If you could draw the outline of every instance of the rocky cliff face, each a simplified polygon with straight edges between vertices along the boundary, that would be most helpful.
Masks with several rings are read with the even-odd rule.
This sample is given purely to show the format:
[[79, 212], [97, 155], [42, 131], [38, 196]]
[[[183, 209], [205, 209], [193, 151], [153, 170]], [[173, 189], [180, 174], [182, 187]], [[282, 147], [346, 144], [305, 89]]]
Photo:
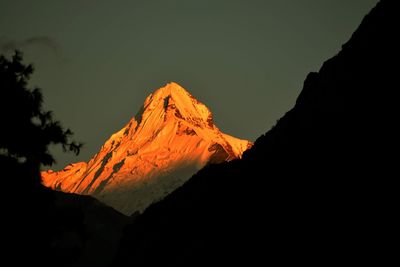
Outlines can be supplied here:
[[108, 139], [101, 149], [88, 163], [82, 162], [69, 165], [59, 172], [48, 171], [42, 173], [43, 184], [54, 189], [66, 192], [91, 195], [120, 211], [128, 215], [137, 211], [141, 212], [153, 202], [162, 198], [184, 183], [190, 176], [208, 163], [219, 163], [241, 157], [242, 153], [251, 146], [250, 142], [232, 137], [223, 133], [214, 125], [212, 114], [206, 106], [197, 100], [183, 88], [175, 83], [169, 83], [148, 96], [138, 114], [129, 121], [127, 125]]

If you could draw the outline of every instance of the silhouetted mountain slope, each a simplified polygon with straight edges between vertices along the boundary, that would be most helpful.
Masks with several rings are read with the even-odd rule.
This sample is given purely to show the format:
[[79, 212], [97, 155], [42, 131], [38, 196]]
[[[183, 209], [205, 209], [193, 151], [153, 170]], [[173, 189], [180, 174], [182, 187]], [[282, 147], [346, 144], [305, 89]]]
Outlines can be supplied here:
[[[2, 254], [3, 260], [11, 265], [22, 266], [26, 264], [42, 266], [110, 266], [117, 250], [123, 227], [134, 219], [123, 215], [112, 208], [105, 205], [92, 197], [54, 191], [39, 185], [36, 189], [26, 187], [11, 195], [8, 191], [2, 194], [7, 196], [6, 205], [4, 205], [2, 225], [3, 225], [2, 240], [5, 247]], [[22, 178], [15, 176], [8, 176], [14, 178]], [[17, 169], [13, 168], [13, 175]]]
[[394, 143], [393, 135], [397, 116], [392, 103], [398, 82], [396, 75], [397, 69], [390, 64], [399, 62], [397, 34], [399, 24], [397, 2], [388, 0], [381, 2], [366, 16], [357, 30], [337, 55], [325, 62], [319, 72], [309, 74], [294, 108], [278, 121], [276, 126], [257, 140], [253, 148], [245, 154], [243, 159], [204, 168], [194, 176], [183, 186], [160, 202], [150, 207], [135, 222], [126, 229], [116, 262], [116, 266], [152, 266], [158, 264], [170, 266], [183, 265], [241, 264], [252, 265], [270, 263], [355, 263], [388, 260], [381, 253], [390, 249], [383, 237], [389, 234], [386, 224], [390, 202], [389, 186], [386, 182], [393, 167], [390, 152]]
[[109, 266], [114, 258], [122, 232], [123, 227], [128, 223], [132, 222], [133, 218], [128, 217], [105, 205], [90, 196], [83, 196], [54, 191], [41, 185], [39, 171], [35, 172], [28, 166], [19, 163], [13, 158], [4, 156], [0, 158], [2, 188], [1, 197], [2, 208], [1, 217], [1, 239], [3, 246], [1, 254], [4, 265], [25, 266]]
[[[116, 253], [121, 236], [123, 227], [134, 219], [133, 217], [127, 217], [110, 207], [91, 197], [68, 193], [53, 191], [55, 199], [55, 205], [52, 213], [56, 229], [53, 233], [53, 241], [49, 251], [42, 250], [42, 254], [53, 259], [52, 264], [60, 266], [62, 262], [70, 262], [65, 266], [110, 266], [112, 260]], [[76, 225], [76, 227], [71, 229], [71, 225]]]

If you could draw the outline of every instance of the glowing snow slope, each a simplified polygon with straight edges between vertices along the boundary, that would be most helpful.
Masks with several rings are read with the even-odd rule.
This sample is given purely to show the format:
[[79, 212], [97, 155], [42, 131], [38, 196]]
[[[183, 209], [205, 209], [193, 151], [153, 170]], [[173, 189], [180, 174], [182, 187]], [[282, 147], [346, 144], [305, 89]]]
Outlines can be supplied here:
[[131, 119], [127, 125], [109, 138], [98, 153], [88, 163], [84, 162], [71, 164], [59, 172], [48, 171], [42, 173], [43, 184], [54, 189], [69, 192], [92, 195], [107, 204], [128, 215], [137, 211], [141, 212], [153, 202], [162, 198], [180, 186], [198, 170], [208, 163], [216, 163], [240, 157], [244, 151], [251, 146], [250, 142], [232, 137], [221, 132], [213, 123], [212, 115], [206, 106], [198, 101], [179, 85], [175, 83], [169, 83], [148, 96], [138, 115]]

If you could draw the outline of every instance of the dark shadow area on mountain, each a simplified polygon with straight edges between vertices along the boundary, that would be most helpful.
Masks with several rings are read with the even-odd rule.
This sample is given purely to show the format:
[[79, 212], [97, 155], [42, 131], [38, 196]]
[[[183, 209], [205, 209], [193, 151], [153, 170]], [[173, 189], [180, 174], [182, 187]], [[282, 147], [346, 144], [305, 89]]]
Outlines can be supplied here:
[[186, 184], [158, 203], [150, 207], [127, 228], [115, 262], [116, 266], [199, 266], [240, 264], [244, 266], [266, 264], [306, 263], [310, 264], [378, 262], [382, 264], [395, 249], [385, 239], [394, 234], [390, 229], [390, 215], [396, 210], [390, 210], [394, 201], [390, 188], [394, 159], [395, 130], [398, 119], [396, 97], [399, 81], [398, 75], [399, 53], [398, 31], [399, 19], [398, 1], [383, 0], [364, 18], [360, 26], [337, 55], [325, 62], [318, 73], [310, 73], [305, 80], [303, 89], [294, 107], [279, 120], [275, 127], [258, 139], [252, 149], [245, 154], [243, 159], [217, 165], [208, 166], [192, 177]]
[[22, 266], [87, 266], [106, 266], [111, 263], [120, 235], [122, 227], [129, 221], [127, 217], [88, 196], [80, 196], [53, 191], [41, 185], [40, 169], [41, 165], [51, 165], [54, 160], [48, 149], [50, 144], [62, 146], [65, 151], [79, 152], [81, 144], [71, 140], [72, 131], [64, 130], [60, 122], [54, 119], [52, 113], [43, 109], [43, 98], [39, 88], [29, 89], [29, 80], [33, 70], [32, 65], [25, 65], [22, 61], [22, 54], [17, 51], [10, 59], [0, 55], [0, 121], [1, 125], [0, 134], [1, 201], [2, 205], [1, 215], [2, 221], [2, 257], [3, 265]]

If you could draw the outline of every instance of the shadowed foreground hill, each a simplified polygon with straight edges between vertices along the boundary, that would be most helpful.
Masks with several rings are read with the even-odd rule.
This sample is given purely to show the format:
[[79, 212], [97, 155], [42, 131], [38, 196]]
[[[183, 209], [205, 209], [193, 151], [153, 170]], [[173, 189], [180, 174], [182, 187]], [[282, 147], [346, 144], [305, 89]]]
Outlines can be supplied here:
[[388, 258], [381, 252], [390, 253], [391, 249], [382, 237], [391, 236], [386, 222], [390, 205], [389, 174], [393, 168], [390, 151], [394, 148], [394, 125], [398, 120], [393, 106], [394, 92], [398, 86], [398, 78], [392, 65], [399, 63], [397, 33], [399, 24], [397, 2], [388, 0], [381, 2], [366, 16], [357, 30], [337, 55], [325, 62], [318, 73], [310, 73], [305, 81], [303, 89], [293, 109], [280, 119], [275, 127], [257, 140], [253, 148], [245, 154], [244, 159], [205, 168], [167, 198], [151, 207], [133, 224], [128, 227], [115, 262], [117, 266], [152, 266], [160, 263], [165, 266], [227, 264], [239, 263], [246, 264], [299, 262], [316, 263], [338, 262], [383, 261]]

